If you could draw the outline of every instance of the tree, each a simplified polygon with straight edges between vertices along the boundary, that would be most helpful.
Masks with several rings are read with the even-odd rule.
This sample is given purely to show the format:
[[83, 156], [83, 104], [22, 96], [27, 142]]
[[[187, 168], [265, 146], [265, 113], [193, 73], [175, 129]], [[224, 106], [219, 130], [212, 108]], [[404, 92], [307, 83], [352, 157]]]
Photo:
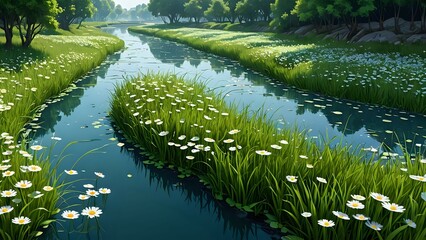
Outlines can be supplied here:
[[94, 5], [97, 10], [93, 17], [95, 20], [100, 21], [105, 21], [108, 16], [113, 10], [115, 7], [115, 3], [111, 0], [92, 0], [92, 1]]
[[190, 18], [190, 22], [193, 17], [195, 22], [199, 22], [201, 18], [204, 14], [204, 12], [200, 3], [199, 0], [190, 0], [190, 1], [184, 4], [185, 12], [185, 16]]
[[184, 9], [184, 4], [187, 0], [172, 0], [174, 1], [166, 0], [150, 0], [150, 1], [148, 5], [148, 9], [152, 14], [152, 15], [161, 17], [165, 23], [168, 22], [164, 19], [168, 17], [169, 23], [174, 23], [179, 22], [180, 18], [185, 14]]
[[117, 18], [121, 17], [119, 16], [122, 15], [124, 11], [121, 5], [119, 4], [115, 7], [114, 12], [116, 14], [116, 18]]
[[270, 23], [270, 26], [275, 27], [279, 29], [283, 29], [287, 27], [295, 25], [297, 23], [297, 19], [294, 14], [291, 14], [291, 11], [294, 9], [296, 2], [295, 0], [276, 0], [275, 3], [271, 3], [271, 10], [273, 14], [273, 19]]
[[220, 22], [223, 22], [229, 15], [230, 10], [228, 5], [222, 0], [213, 0], [209, 7], [204, 13], [207, 18], [210, 19]]
[[11, 47], [12, 45], [13, 32], [13, 28], [15, 25], [18, 18], [17, 11], [17, 7], [15, 3], [14, 5], [14, 0], [2, 0], [2, 4], [0, 4], [0, 29], [2, 29], [5, 33], [6, 42], [5, 45], [7, 47]]
[[57, 4], [56, 0], [15, 0], [17, 8], [17, 13], [19, 16], [17, 19], [17, 27], [19, 31], [21, 42], [23, 47], [29, 47], [35, 36], [41, 32], [43, 28], [47, 27], [50, 28], [56, 28], [58, 24], [56, 17], [60, 11], [60, 9]]
[[234, 23], [238, 16], [237, 17], [236, 8], [237, 3], [241, 0], [226, 0], [225, 3], [227, 3], [230, 9], [229, 18], [230, 22], [233, 23]]
[[60, 28], [65, 30], [69, 30], [69, 27], [74, 21], [79, 20], [79, 26], [81, 25], [82, 21], [93, 16], [96, 10], [91, 0], [57, 0], [58, 4], [62, 11], [62, 12], [58, 14], [57, 19], [59, 23]]
[[236, 11], [240, 23], [243, 21], [250, 22], [254, 21], [258, 16], [258, 11], [256, 10], [255, 1], [256, 0], [245, 0], [237, 3], [235, 12]]
[[254, 5], [256, 11], [258, 11], [263, 19], [263, 21], [270, 21], [271, 13], [271, 4], [272, 4], [276, 1], [272, 0], [255, 0]]

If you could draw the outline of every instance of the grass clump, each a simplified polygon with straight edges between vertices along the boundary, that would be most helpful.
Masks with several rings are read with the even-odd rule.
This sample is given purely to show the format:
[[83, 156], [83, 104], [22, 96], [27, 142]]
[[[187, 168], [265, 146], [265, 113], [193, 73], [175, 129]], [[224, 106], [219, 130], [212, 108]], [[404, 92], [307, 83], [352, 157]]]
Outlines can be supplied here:
[[57, 202], [61, 195], [61, 184], [57, 182], [56, 168], [51, 168], [49, 161], [50, 156], [36, 153], [45, 147], [37, 145], [31, 146], [25, 143], [27, 131], [23, 128], [25, 124], [36, 118], [37, 112], [46, 107], [45, 101], [58, 95], [80, 77], [101, 63], [107, 55], [116, 51], [123, 47], [123, 42], [117, 38], [90, 27], [91, 28], [74, 29], [70, 32], [61, 31], [48, 33], [53, 35], [39, 35], [34, 41], [30, 48], [26, 49], [15, 47], [0, 51], [0, 169], [2, 173], [2, 181], [0, 181], [0, 207], [5, 211], [0, 211], [0, 222], [2, 226], [0, 233], [0, 239], [29, 239], [37, 237], [43, 233], [43, 228], [48, 226], [52, 221], [52, 216], [59, 212]]
[[[296, 235], [305, 239], [358, 239], [395, 237], [393, 239], [423, 239], [426, 235], [425, 225], [426, 203], [421, 195], [425, 188], [423, 175], [426, 169], [426, 159], [411, 159], [408, 155], [405, 163], [398, 162], [390, 163], [375, 162], [373, 157], [366, 159], [359, 150], [348, 146], [338, 146], [333, 149], [326, 145], [318, 146], [306, 138], [305, 133], [289, 130], [278, 131], [262, 112], [250, 112], [246, 109], [239, 113], [235, 106], [227, 106], [223, 99], [206, 90], [204, 86], [194, 81], [187, 81], [174, 75], [149, 73], [126, 82], [116, 88], [112, 98], [110, 114], [115, 124], [124, 134], [127, 139], [144, 147], [147, 151], [156, 155], [156, 160], [146, 160], [146, 164], [154, 164], [158, 167], [168, 166], [178, 171], [181, 178], [195, 174], [211, 189], [216, 198], [240, 209], [258, 215], [265, 214], [271, 227], [281, 229], [283, 233]], [[401, 213], [387, 210], [376, 193], [383, 194], [382, 198], [388, 197], [390, 202], [405, 207]], [[322, 219], [333, 221], [334, 227], [327, 228], [320, 225], [325, 223]], [[356, 213], [370, 218], [368, 222], [355, 219]], [[410, 219], [417, 224], [417, 228], [410, 227], [403, 219]], [[371, 229], [374, 221], [381, 224], [380, 231]]]
[[210, 52], [237, 60], [246, 66], [300, 88], [336, 97], [383, 105], [426, 114], [426, 74], [423, 70], [426, 66], [426, 49], [423, 45], [396, 46], [388, 44], [368, 44], [359, 45], [329, 40], [322, 40], [312, 37], [305, 39], [293, 36], [268, 33], [246, 32], [235, 32], [181, 27], [173, 28], [166, 26], [146, 26], [142, 27], [132, 27], [128, 30], [140, 33], [148, 34], [184, 43], [201, 50]]

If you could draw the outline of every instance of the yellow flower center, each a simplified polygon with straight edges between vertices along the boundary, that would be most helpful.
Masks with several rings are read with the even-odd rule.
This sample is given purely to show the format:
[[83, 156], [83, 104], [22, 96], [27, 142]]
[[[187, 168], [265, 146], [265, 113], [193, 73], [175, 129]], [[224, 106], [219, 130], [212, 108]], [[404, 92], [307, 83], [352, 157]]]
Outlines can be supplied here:
[[23, 219], [19, 219], [18, 222], [20, 224], [24, 224], [25, 220]]
[[23, 184], [22, 182], [21, 187], [26, 187], [28, 185], [24, 183]]
[[358, 207], [360, 205], [357, 203], [353, 203], [353, 205], [352, 203], [353, 207]]
[[329, 222], [324, 222], [324, 226], [329, 226], [330, 225]]
[[70, 213], [69, 214], [68, 212], [67, 217], [70, 218], [74, 217], [74, 214]]
[[87, 213], [90, 215], [95, 215], [97, 213], [93, 210], [91, 210]]
[[9, 196], [10, 194], [11, 196], [11, 192], [6, 192], [5, 195]]
[[2, 212], [5, 213], [7, 212], [7, 209], [6, 208], [2, 208]]
[[397, 210], [397, 207], [395, 205], [391, 205], [390, 208], [390, 210]]
[[379, 195], [380, 196], [377, 196], [378, 201], [379, 200], [382, 200], [383, 198], [383, 197]]
[[423, 177], [419, 177], [420, 182], [421, 181], [424, 181], [426, 179]]
[[363, 216], [359, 216], [360, 221], [361, 220], [364, 220], [366, 218]]

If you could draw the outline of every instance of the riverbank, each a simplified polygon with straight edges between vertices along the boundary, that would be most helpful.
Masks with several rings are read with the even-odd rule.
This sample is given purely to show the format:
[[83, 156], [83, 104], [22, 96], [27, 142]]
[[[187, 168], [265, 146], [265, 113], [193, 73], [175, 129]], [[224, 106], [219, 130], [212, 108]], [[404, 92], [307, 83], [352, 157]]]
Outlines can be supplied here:
[[[78, 29], [73, 28], [70, 32], [62, 31], [46, 32], [51, 35], [40, 35], [35, 39], [30, 48], [26, 49], [16, 47], [0, 51], [0, 127], [2, 134], [0, 138], [0, 145], [3, 176], [5, 180], [0, 183], [1, 191], [10, 190], [10, 197], [5, 197], [2, 192], [2, 206], [10, 206], [10, 213], [2, 213], [2, 227], [0, 234], [2, 239], [30, 239], [42, 234], [41, 229], [51, 223], [52, 216], [58, 212], [57, 203], [62, 194], [61, 183], [57, 182], [56, 170], [50, 167], [47, 154], [38, 153], [48, 146], [29, 146], [20, 143], [23, 136], [25, 124], [37, 118], [36, 112], [46, 107], [46, 102], [55, 102], [54, 98], [70, 87], [73, 82], [100, 64], [110, 54], [124, 47], [123, 41], [91, 27]], [[12, 219], [20, 216], [29, 218], [18, 224], [12, 223]]]
[[236, 60], [248, 67], [261, 72], [296, 87], [336, 97], [349, 99], [367, 103], [377, 104], [419, 113], [426, 113], [426, 74], [423, 70], [426, 66], [426, 48], [422, 45], [398, 45], [371, 43], [361, 45], [329, 40], [323, 40], [313, 37], [306, 37], [267, 33], [249, 33], [199, 29], [193, 28], [178, 28], [166, 25], [131, 27], [130, 31], [152, 35], [187, 44], [195, 48], [231, 58]]
[[[424, 189], [420, 178], [425, 171], [424, 159], [406, 157], [407, 163], [396, 162], [389, 165], [367, 159], [356, 149], [346, 146], [338, 146], [332, 149], [327, 146], [318, 147], [312, 142], [306, 139], [304, 133], [288, 130], [278, 131], [262, 112], [250, 113], [246, 110], [239, 114], [235, 107], [227, 106], [221, 97], [205, 91], [204, 86], [172, 75], [160, 75], [148, 74], [129, 81], [118, 87], [112, 98], [110, 114], [115, 124], [124, 134], [126, 138], [136, 144], [143, 146], [146, 151], [155, 155], [144, 163], [162, 167], [168, 167], [177, 171], [182, 178], [196, 174], [212, 191], [218, 200], [223, 200], [240, 210], [260, 215], [266, 212], [270, 226], [274, 228], [281, 228], [283, 234], [297, 235], [305, 239], [367, 239], [378, 235], [383, 238], [394, 235], [396, 239], [422, 239], [426, 234], [425, 226], [426, 203], [420, 195]], [[393, 213], [381, 205], [377, 193], [382, 193], [392, 202], [404, 207], [403, 213]], [[324, 223], [321, 219], [333, 220], [336, 225], [332, 228], [323, 227]], [[416, 229], [411, 229], [403, 219], [412, 219], [417, 225]], [[381, 231], [371, 230], [373, 221], [382, 224]], [[360, 216], [370, 217], [369, 226]], [[350, 221], [342, 220], [349, 217]]]

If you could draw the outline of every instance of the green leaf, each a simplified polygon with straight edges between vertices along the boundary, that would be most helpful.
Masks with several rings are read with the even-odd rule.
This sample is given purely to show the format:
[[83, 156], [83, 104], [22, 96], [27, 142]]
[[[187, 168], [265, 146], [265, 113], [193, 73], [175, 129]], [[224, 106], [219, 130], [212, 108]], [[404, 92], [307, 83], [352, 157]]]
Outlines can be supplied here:
[[49, 225], [51, 223], [57, 221], [54, 219], [49, 219], [51, 220], [46, 220], [41, 223], [40, 225], [44, 226], [45, 225]]
[[252, 208], [249, 206], [244, 206], [242, 207], [244, 211], [249, 212], [253, 212]]
[[280, 239], [285, 240], [302, 240], [304, 239], [294, 235], [288, 235], [290, 236], [284, 236]]
[[41, 236], [43, 233], [42, 231], [38, 231], [37, 233], [36, 231], [35, 237]]
[[215, 194], [215, 198], [219, 200], [223, 200], [223, 195], [221, 194]]
[[235, 201], [230, 198], [227, 198], [226, 201], [231, 207], [235, 206]]
[[185, 175], [181, 174], [179, 174], [178, 177], [179, 178], [183, 179], [184, 177], [185, 179]]
[[[398, 236], [398, 234], [399, 234], [408, 227], [408, 225], [404, 225], [400, 227], [391, 232], [386, 238], [387, 240], [391, 240]], [[400, 236], [398, 237], [402, 237], [404, 236]]]
[[281, 225], [277, 222], [270, 222], [270, 227], [275, 229], [279, 228], [279, 225]]
[[277, 221], [277, 219], [274, 215], [266, 213], [265, 215], [268, 219], [273, 221]]
[[287, 233], [289, 231], [286, 227], [282, 227], [281, 230], [282, 233]]

